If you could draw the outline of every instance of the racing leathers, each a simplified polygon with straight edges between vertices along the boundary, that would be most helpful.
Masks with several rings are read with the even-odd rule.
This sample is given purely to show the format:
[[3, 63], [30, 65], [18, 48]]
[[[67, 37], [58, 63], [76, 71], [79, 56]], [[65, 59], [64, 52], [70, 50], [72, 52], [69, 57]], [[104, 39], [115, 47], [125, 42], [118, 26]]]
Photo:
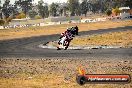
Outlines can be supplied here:
[[63, 43], [67, 40], [69, 43], [71, 39], [72, 41], [73, 37], [72, 39], [72, 34], [68, 31], [66, 31], [62, 33], [60, 38], [60, 42], [63, 46], [65, 44]]

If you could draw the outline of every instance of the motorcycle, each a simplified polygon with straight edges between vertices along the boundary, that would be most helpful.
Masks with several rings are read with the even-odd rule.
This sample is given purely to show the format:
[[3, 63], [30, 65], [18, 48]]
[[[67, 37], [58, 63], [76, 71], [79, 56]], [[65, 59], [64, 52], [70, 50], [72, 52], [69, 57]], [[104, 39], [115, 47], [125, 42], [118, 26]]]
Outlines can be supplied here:
[[[78, 30], [79, 30], [78, 27], [76, 26], [69, 29], [67, 31], [69, 31], [70, 32], [70, 38], [67, 38], [66, 36], [64, 36], [59, 39], [58, 44], [60, 45], [57, 47], [57, 50], [61, 50], [62, 47], [64, 50], [67, 50], [68, 47], [69, 47], [69, 45], [74, 36], [75, 37], [75, 35], [78, 35]], [[61, 47], [61, 48], [60, 47]]]

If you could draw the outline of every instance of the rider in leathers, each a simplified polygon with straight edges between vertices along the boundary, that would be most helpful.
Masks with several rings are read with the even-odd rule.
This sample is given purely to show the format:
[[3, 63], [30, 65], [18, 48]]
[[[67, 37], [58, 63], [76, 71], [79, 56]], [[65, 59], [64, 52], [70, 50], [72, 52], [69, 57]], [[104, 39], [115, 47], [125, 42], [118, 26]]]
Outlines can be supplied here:
[[73, 38], [72, 39], [73, 36], [70, 31], [71, 30], [68, 30], [64, 32], [61, 34], [60, 40], [61, 38], [60, 42], [63, 46], [64, 45], [64, 41], [68, 40], [66, 41], [70, 42]]

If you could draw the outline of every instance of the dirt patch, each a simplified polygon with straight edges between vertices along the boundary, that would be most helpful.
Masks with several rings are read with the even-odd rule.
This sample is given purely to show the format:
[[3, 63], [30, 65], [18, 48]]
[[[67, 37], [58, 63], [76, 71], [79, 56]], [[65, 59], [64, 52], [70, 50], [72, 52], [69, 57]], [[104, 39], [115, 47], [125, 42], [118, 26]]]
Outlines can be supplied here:
[[68, 87], [75, 88], [118, 88], [130, 88], [132, 87], [132, 83], [126, 84], [87, 84], [83, 86], [78, 85], [76, 82], [76, 76], [78, 67], [81, 65], [84, 67], [85, 67], [86, 72], [90, 74], [128, 74], [132, 75], [132, 60], [109, 60], [101, 60], [103, 58], [99, 58], [100, 60], [88, 60], [84, 58], [62, 58], [37, 58], [28, 59], [22, 58], [7, 58], [5, 59], [0, 59], [0, 88], [43, 88], [70, 88]]
[[36, 36], [45, 35], [58, 34], [62, 33], [65, 29], [66, 31], [66, 28], [74, 26], [78, 25], [76, 26], [78, 26], [80, 30], [78, 31], [84, 31], [93, 30], [104, 29], [113, 28], [127, 26], [132, 26], [132, 20], [127, 20], [123, 21], [108, 21], [104, 22], [90, 23], [73, 23], [69, 24], [55, 25], [50, 26], [38, 27], [32, 27], [24, 28], [8, 29], [1, 29], [0, 32], [0, 40], [12, 39], [17, 38], [29, 37]]

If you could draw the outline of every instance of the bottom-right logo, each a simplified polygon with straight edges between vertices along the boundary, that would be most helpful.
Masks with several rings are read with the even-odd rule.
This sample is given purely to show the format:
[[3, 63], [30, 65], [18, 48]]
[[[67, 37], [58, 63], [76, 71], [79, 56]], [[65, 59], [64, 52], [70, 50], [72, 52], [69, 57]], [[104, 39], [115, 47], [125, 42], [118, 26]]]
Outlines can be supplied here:
[[131, 78], [129, 74], [86, 74], [84, 69], [79, 68], [79, 73], [76, 78], [77, 83], [81, 85], [84, 85], [86, 83], [129, 83], [131, 80]]

